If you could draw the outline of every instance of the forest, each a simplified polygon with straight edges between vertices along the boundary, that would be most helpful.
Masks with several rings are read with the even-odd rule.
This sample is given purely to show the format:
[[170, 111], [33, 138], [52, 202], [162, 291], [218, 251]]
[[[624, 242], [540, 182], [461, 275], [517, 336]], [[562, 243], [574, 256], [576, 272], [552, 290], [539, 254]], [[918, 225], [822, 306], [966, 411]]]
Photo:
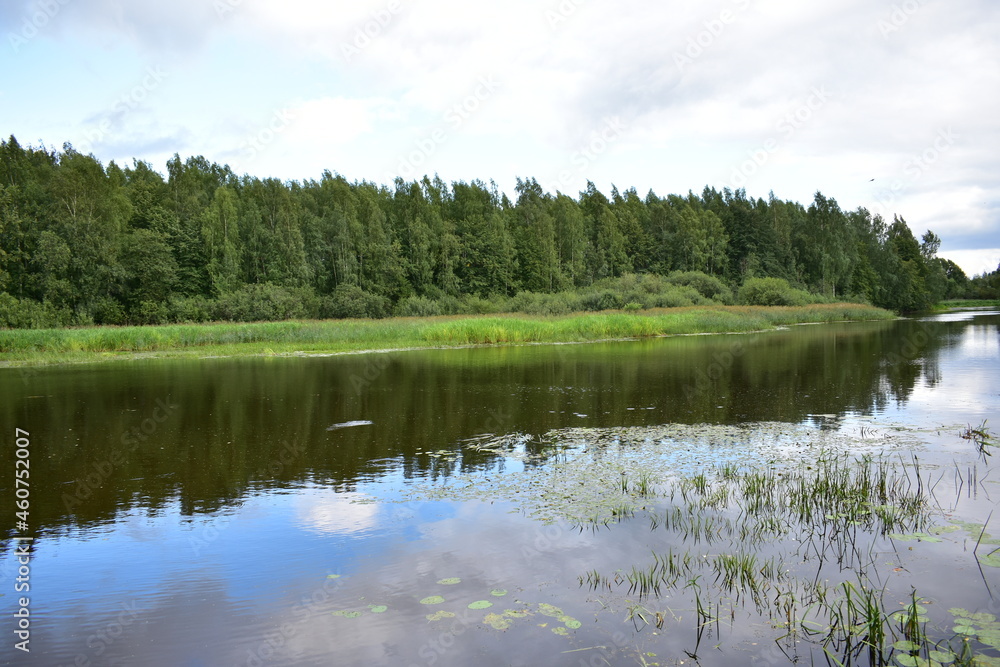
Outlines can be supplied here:
[[808, 206], [774, 197], [753, 200], [742, 190], [704, 188], [700, 194], [641, 195], [634, 189], [601, 193], [592, 182], [577, 196], [545, 192], [534, 178], [518, 179], [514, 202], [492, 182], [444, 182], [438, 177], [384, 184], [354, 181], [326, 170], [318, 180], [286, 181], [242, 175], [202, 157], [170, 158], [164, 175], [142, 160], [124, 167], [79, 153], [66, 143], [61, 151], [22, 145], [12, 136], [0, 144], [0, 327], [21, 328], [104, 325], [516, 312], [559, 314], [583, 310], [634, 309], [719, 303], [774, 305], [855, 301], [903, 312], [921, 311], [946, 298], [997, 298], [1000, 294], [1000, 270], [969, 279], [954, 262], [935, 256], [942, 240], [929, 230], [917, 240], [904, 219], [885, 220], [863, 208], [849, 212], [818, 191]]

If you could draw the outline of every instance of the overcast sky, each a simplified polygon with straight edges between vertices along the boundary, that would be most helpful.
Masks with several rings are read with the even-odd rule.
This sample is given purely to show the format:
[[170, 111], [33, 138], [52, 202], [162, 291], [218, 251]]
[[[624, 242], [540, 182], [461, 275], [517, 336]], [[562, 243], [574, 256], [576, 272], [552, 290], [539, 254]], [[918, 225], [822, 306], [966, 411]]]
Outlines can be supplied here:
[[67, 140], [79, 150], [126, 166], [138, 157], [162, 172], [170, 155], [202, 155], [242, 173], [285, 180], [318, 179], [326, 168], [351, 180], [391, 181], [437, 173], [446, 181], [492, 179], [511, 196], [516, 177], [535, 177], [548, 189], [576, 196], [590, 179], [606, 194], [612, 185], [665, 195], [712, 187], [745, 187], [748, 195], [810, 202], [818, 189], [848, 210], [863, 206], [888, 218], [901, 214], [918, 237], [929, 228], [943, 238], [942, 255], [954, 259], [971, 275], [1000, 265], [1000, 3], [995, 0], [843, 0], [811, 3], [787, 0], [651, 1], [625, 0], [506, 0], [502, 3], [390, 0], [173, 0], [8, 0], [1, 5], [0, 133], [28, 144], [60, 148]]

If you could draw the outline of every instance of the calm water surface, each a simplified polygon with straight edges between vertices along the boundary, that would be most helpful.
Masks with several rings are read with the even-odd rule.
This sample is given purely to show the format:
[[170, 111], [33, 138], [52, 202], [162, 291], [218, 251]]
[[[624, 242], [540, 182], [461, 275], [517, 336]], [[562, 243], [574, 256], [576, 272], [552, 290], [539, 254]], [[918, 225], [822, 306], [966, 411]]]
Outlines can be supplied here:
[[[486, 434], [540, 436], [555, 429], [776, 422], [850, 434], [885, 425], [906, 426], [920, 442], [920, 455], [938, 478], [942, 514], [985, 522], [1000, 492], [989, 484], [994, 465], [957, 434], [963, 424], [1000, 423], [1000, 313], [981, 310], [893, 322], [802, 326], [762, 335], [685, 337], [599, 344], [419, 351], [338, 357], [140, 361], [31, 370], [0, 369], [4, 469], [14, 470], [14, 428], [30, 432], [31, 653], [14, 650], [16, 557], [12, 473], [0, 483], [8, 507], [0, 514], [3, 624], [0, 658], [5, 665], [480, 665], [677, 664], [695, 654], [700, 664], [781, 664], [769, 627], [751, 614], [736, 614], [709, 639], [695, 637], [693, 612], [685, 600], [664, 598], [646, 606], [670, 613], [662, 629], [627, 620], [627, 588], [603, 598], [577, 580], [593, 568], [608, 572], [650, 556], [650, 526], [628, 521], [603, 530], [579, 530], [564, 522], [546, 525], [502, 501], [427, 500], [407, 493], [414, 484], [442, 484], [467, 473], [501, 476], [525, 469], [522, 461], [468, 446], [468, 439]], [[942, 605], [996, 610], [1000, 570], [962, 562], [946, 582], [931, 555], [908, 564], [898, 583], [903, 594], [919, 582], [922, 595], [961, 598]], [[531, 608], [533, 615], [502, 631], [483, 624], [484, 611], [467, 608], [478, 599], [495, 603], [488, 611]], [[971, 471], [985, 481], [974, 492], [959, 489], [948, 467]], [[559, 635], [550, 630], [567, 624], [537, 611], [544, 602], [581, 623]], [[427, 615], [439, 610], [455, 615], [429, 622]], [[434, 594], [446, 599], [439, 605], [420, 604]]]

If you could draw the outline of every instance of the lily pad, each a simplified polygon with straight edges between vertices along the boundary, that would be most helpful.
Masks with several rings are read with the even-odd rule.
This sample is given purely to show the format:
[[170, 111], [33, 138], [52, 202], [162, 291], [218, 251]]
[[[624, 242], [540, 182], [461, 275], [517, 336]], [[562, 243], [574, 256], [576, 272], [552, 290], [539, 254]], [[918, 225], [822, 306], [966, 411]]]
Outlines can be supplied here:
[[481, 600], [470, 603], [468, 606], [469, 609], [479, 610], [489, 608], [493, 606], [493, 603], [486, 600]]
[[578, 620], [572, 617], [568, 616], [562, 616], [559, 620], [564, 623], [565, 626], [570, 629], [577, 629], [581, 627], [582, 623]]
[[439, 611], [432, 614], [426, 615], [427, 621], [437, 621], [442, 620], [448, 618], [453, 618], [457, 615], [453, 612], [445, 611]]
[[941, 663], [927, 658], [905, 654], [897, 654], [894, 659], [903, 667], [940, 667]]
[[432, 596], [426, 597], [420, 601], [421, 604], [430, 605], [442, 604], [446, 600], [441, 596]]
[[904, 541], [938, 542], [943, 542], [941, 538], [933, 536], [924, 532], [916, 532], [907, 534], [895, 533], [889, 533], [889, 537], [897, 540]]
[[343, 575], [337, 574], [328, 574], [327, 577], [329, 579], [336, 579], [341, 577]]
[[991, 567], [1000, 567], [1000, 552], [994, 552], [984, 556], [978, 557], [981, 564]]
[[930, 650], [928, 653], [928, 658], [941, 664], [948, 664], [955, 661], [955, 656], [953, 653], [934, 650]]
[[332, 615], [341, 617], [350, 618], [356, 618], [361, 616], [363, 612], [357, 611], [352, 611], [340, 610], [332, 612]]
[[538, 603], [539, 613], [549, 617], [558, 618], [564, 615], [562, 610], [556, 606], [545, 603]]
[[893, 648], [899, 651], [907, 652], [920, 651], [921, 645], [911, 641], [905, 640], [896, 641], [893, 645]]
[[507, 595], [508, 593], [509, 592], [505, 589], [494, 589], [491, 591], [491, 595], [497, 597], [502, 597]]
[[562, 636], [569, 636], [569, 631], [564, 627], [559, 626], [551, 629], [552, 633]]
[[446, 578], [440, 580], [435, 583], [445, 585], [453, 585], [461, 583], [461, 579], [456, 577], [452, 577]]
[[369, 608], [372, 613], [384, 613], [389, 608], [385, 605], [369, 605]]
[[492, 627], [497, 630], [506, 630], [511, 626], [512, 622], [511, 620], [503, 615], [493, 613], [489, 613], [484, 618], [484, 623]]

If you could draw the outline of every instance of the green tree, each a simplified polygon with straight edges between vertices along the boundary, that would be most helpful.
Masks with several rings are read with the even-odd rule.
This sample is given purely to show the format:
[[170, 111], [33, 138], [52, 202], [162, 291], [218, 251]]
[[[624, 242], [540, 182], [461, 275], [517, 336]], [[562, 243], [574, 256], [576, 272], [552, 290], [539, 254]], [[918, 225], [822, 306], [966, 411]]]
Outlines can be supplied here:
[[[242, 244], [240, 240], [237, 200], [235, 193], [228, 186], [220, 186], [216, 191], [212, 201], [202, 214], [202, 234], [208, 258], [207, 270], [216, 295], [236, 291], [242, 284]], [[176, 262], [174, 271], [176, 275]]]

